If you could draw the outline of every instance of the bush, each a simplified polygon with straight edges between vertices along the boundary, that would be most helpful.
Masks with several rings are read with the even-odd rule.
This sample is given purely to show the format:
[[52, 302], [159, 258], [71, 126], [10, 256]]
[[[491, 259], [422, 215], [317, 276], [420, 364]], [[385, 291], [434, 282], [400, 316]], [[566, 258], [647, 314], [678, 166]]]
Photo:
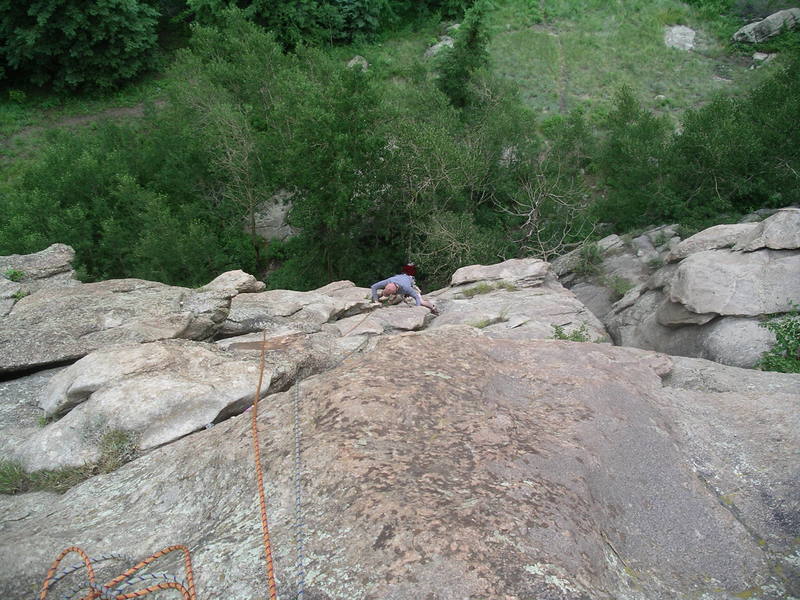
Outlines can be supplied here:
[[466, 13], [464, 20], [456, 34], [453, 48], [443, 53], [439, 68], [438, 85], [455, 107], [462, 108], [474, 103], [475, 92], [471, 86], [473, 78], [476, 72], [488, 63], [488, 55], [487, 46], [489, 40], [484, 21], [488, 7], [484, 0], [478, 0]]
[[133, 0], [35, 0], [28, 2], [0, 0], [0, 65], [7, 65], [7, 73], [0, 68], [0, 79], [5, 76], [15, 81], [32, 83], [38, 86], [52, 86], [56, 91], [92, 88], [107, 89], [138, 75], [151, 65], [156, 41], [157, 11], [147, 4]]
[[761, 325], [775, 334], [776, 342], [772, 349], [764, 354], [758, 366], [761, 370], [789, 373], [800, 373], [800, 313], [796, 310], [782, 317], [761, 323]]

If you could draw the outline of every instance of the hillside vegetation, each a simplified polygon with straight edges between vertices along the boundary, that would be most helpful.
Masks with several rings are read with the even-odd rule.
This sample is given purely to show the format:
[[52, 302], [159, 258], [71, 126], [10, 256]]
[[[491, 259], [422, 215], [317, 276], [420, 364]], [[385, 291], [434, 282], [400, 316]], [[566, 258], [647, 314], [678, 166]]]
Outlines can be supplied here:
[[[284, 3], [305, 11], [268, 16], [255, 1], [232, 10], [213, 0], [139, 2], [143, 39], [136, 75], [116, 67], [112, 59], [100, 69], [40, 60], [27, 74], [24, 52], [8, 43], [2, 49], [14, 70], [5, 73], [8, 90], [0, 106], [0, 129], [4, 134], [0, 207], [0, 254], [33, 252], [59, 241], [75, 247], [81, 277], [87, 280], [132, 276], [184, 285], [203, 284], [224, 270], [240, 268], [266, 278], [271, 287], [308, 289], [338, 278], [366, 284], [396, 270], [406, 259], [418, 262], [424, 286], [437, 286], [458, 266], [526, 255], [550, 258], [591, 237], [667, 221], [693, 228], [733, 220], [752, 210], [798, 203], [800, 74], [798, 32], [787, 32], [760, 48], [779, 54], [765, 66], [751, 70], [753, 49], [727, 43], [748, 11], [776, 9], [776, 2], [632, 1], [374, 2]], [[285, 242], [266, 242], [255, 234], [255, 211], [283, 191], [293, 192], [290, 222], [300, 233]], [[699, 47], [691, 53], [665, 47], [663, 39], [665, 25], [685, 24], [698, 29]], [[427, 60], [423, 55], [453, 21], [461, 22], [453, 48]], [[6, 8], [2, 28], [28, 18]], [[369, 69], [345, 67], [355, 53], [367, 58]], [[81, 114], [105, 114], [119, 117], [82, 120]], [[113, 0], [95, 0], [98, 6], [113, 6]]]

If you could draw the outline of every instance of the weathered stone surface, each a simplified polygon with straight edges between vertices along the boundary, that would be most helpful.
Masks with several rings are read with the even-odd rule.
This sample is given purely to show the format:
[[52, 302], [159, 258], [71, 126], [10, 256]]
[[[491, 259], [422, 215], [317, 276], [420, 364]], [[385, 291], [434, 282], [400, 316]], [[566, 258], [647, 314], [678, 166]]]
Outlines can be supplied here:
[[253, 276], [241, 270], [233, 270], [222, 274], [201, 288], [200, 291], [224, 291], [233, 290], [238, 293], [253, 293], [263, 291], [266, 286], [263, 282], [259, 281]]
[[39, 429], [40, 419], [44, 417], [44, 411], [38, 407], [39, 400], [50, 379], [61, 369], [53, 369], [7, 381], [0, 382], [0, 459], [9, 459], [13, 454], [17, 446]]
[[[676, 425], [675, 433], [684, 454], [701, 480], [748, 528], [759, 543], [770, 549], [779, 569], [791, 585], [787, 597], [796, 596], [800, 590], [800, 565], [796, 557], [796, 537], [793, 541], [790, 533], [800, 531], [800, 512], [797, 497], [800, 474], [797, 469], [798, 423], [797, 399], [800, 395], [800, 376], [739, 369], [697, 359], [674, 357], [672, 370], [664, 380], [668, 390], [677, 390], [661, 407]], [[761, 597], [765, 590], [754, 590], [754, 597]], [[770, 465], [766, 473], [761, 466]]]
[[[28, 471], [79, 465], [99, 459], [102, 434], [115, 429], [136, 434], [138, 448], [145, 450], [176, 440], [220, 418], [243, 411], [252, 401], [258, 375], [258, 361], [233, 356], [209, 344], [173, 340], [101, 350], [87, 356], [54, 377], [48, 386], [42, 404], [49, 414], [70, 411], [60, 419], [39, 430], [19, 446], [16, 457]], [[269, 388], [272, 374], [269, 368], [264, 377], [263, 394]]]
[[0, 317], [7, 315], [10, 312], [20, 295], [24, 293], [20, 284], [0, 276]]
[[352, 282], [346, 280], [342, 281], [334, 282], [313, 291], [317, 293], [326, 295], [334, 299], [338, 306], [335, 314], [342, 317], [360, 313], [370, 308], [371, 304], [371, 296], [370, 289], [355, 286]]
[[[760, 600], [787, 598], [792, 580], [773, 575], [770, 565], [787, 559], [797, 530], [773, 509], [791, 510], [796, 488], [794, 449], [800, 445], [797, 411], [788, 398], [797, 395], [797, 376], [779, 380], [768, 390], [747, 383], [721, 393], [690, 387], [694, 377], [683, 368], [671, 384], [667, 357], [603, 345], [490, 339], [458, 327], [386, 339], [375, 351], [300, 385], [307, 596], [320, 600], [396, 600], [421, 597], [486, 599], [557, 598], [561, 600], [725, 600], [757, 588]], [[90, 480], [63, 496], [41, 494], [0, 498], [0, 552], [6, 559], [0, 575], [0, 593], [11, 600], [29, 598], [55, 555], [67, 545], [82, 545], [94, 556], [118, 551], [136, 560], [170, 544], [185, 543], [192, 549], [198, 597], [243, 600], [265, 595], [248, 416], [237, 417], [141, 457], [112, 474]], [[281, 597], [293, 595], [297, 578], [292, 542], [294, 435], [292, 393], [270, 396], [259, 411], [273, 553]], [[755, 419], [762, 433], [781, 437], [780, 448], [749, 438], [747, 426]], [[721, 367], [704, 362], [703, 369], [713, 373]]]
[[778, 211], [773, 215], [758, 223], [746, 234], [740, 237], [733, 249], [748, 252], [764, 248], [776, 250], [787, 249], [791, 250], [800, 248], [800, 208], [786, 208]]
[[341, 304], [328, 295], [312, 292], [303, 292], [284, 290], [269, 290], [264, 292], [253, 294], [241, 294], [233, 298], [227, 318], [220, 331], [221, 335], [239, 335], [267, 329], [277, 329], [292, 323], [305, 325], [305, 332], [318, 331], [321, 325], [327, 322], [336, 315], [343, 311]]
[[708, 250], [691, 255], [681, 262], [671, 283], [669, 296], [671, 300], [682, 304], [691, 311], [697, 313], [716, 313], [722, 315], [753, 316], [790, 311], [792, 302], [797, 302], [800, 297], [800, 251], [781, 251], [765, 250], [743, 253], [726, 250]]
[[681, 260], [694, 253], [709, 250], [727, 248], [732, 246], [742, 237], [753, 230], [755, 223], [741, 223], [739, 224], [726, 224], [713, 226], [683, 240], [667, 255], [666, 259], [669, 263]]
[[180, 338], [204, 339], [213, 335], [227, 314], [230, 294], [216, 291], [204, 292], [135, 279], [107, 281], [55, 289], [42, 289], [18, 301], [8, 315], [0, 319], [0, 372], [15, 371], [78, 359], [97, 349], [113, 344]]
[[31, 293], [43, 288], [54, 287], [68, 287], [81, 284], [76, 278], [71, 263], [75, 254], [72, 248], [64, 244], [54, 244], [43, 250], [34, 254], [0, 256], [0, 276], [10, 270], [21, 272], [22, 277], [18, 280], [25, 292]]
[[746, 25], [733, 34], [733, 40], [737, 42], [759, 43], [776, 35], [785, 29], [791, 29], [795, 27], [800, 19], [800, 8], [791, 8], [786, 10], [782, 10], [773, 14], [758, 22]]
[[517, 287], [535, 287], [544, 282], [550, 274], [550, 264], [544, 261], [534, 258], [529, 259], [512, 259], [493, 265], [473, 265], [460, 268], [451, 276], [451, 287], [480, 282], [504, 282]]
[[355, 336], [365, 334], [380, 334], [390, 332], [419, 330], [433, 318], [429, 310], [421, 306], [409, 306], [403, 304], [395, 306], [381, 307], [365, 315], [358, 315], [338, 320], [333, 324], [341, 336]]
[[664, 35], [664, 42], [667, 47], [688, 51], [693, 50], [696, 32], [687, 26], [676, 26], [666, 27]]
[[553, 338], [556, 324], [568, 334], [583, 328], [591, 340], [607, 340], [609, 336], [601, 322], [568, 290], [554, 280], [544, 285], [533, 288], [509, 289], [502, 287], [469, 297], [463, 293], [471, 288], [462, 287], [448, 288], [432, 294], [441, 312], [429, 327], [441, 327], [447, 325], [463, 324], [482, 329], [487, 336], [523, 339]]
[[[266, 240], [286, 240], [297, 232], [288, 222], [288, 216], [291, 210], [294, 193], [288, 190], [279, 190], [270, 198], [258, 204], [254, 212], [255, 228], [256, 234]], [[250, 232], [253, 224], [249, 221], [244, 224], [245, 231]]]
[[759, 362], [764, 352], [770, 349], [775, 342], [775, 337], [771, 332], [761, 326], [758, 318], [723, 317], [710, 321], [704, 325], [665, 326], [659, 322], [659, 314], [668, 299], [661, 290], [638, 291], [630, 295], [633, 303], [617, 311], [618, 304], [604, 323], [616, 344], [657, 351], [679, 356], [698, 357], [737, 367], [753, 367]]
[[718, 316], [716, 313], [706, 313], [700, 314], [689, 311], [683, 305], [665, 300], [658, 309], [656, 315], [657, 322], [663, 325], [669, 327], [691, 324], [700, 325], [707, 323]]

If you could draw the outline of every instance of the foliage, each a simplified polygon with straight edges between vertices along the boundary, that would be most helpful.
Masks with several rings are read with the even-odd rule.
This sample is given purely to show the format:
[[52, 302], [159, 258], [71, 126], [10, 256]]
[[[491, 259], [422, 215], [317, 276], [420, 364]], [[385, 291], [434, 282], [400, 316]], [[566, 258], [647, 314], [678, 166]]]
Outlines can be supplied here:
[[[629, 88], [623, 87], [616, 95], [614, 109], [603, 123], [608, 133], [600, 143], [594, 159], [594, 165], [602, 176], [607, 187], [607, 195], [598, 200], [595, 207], [599, 219], [613, 222], [624, 229], [634, 226], [651, 216], [657, 219], [665, 217], [672, 203], [669, 189], [663, 185], [666, 164], [666, 150], [670, 134], [670, 126], [666, 120], [658, 117], [643, 109]], [[660, 214], [652, 215], [655, 210]]]
[[443, 53], [439, 68], [438, 84], [443, 93], [448, 97], [453, 105], [458, 108], [463, 108], [474, 103], [476, 94], [472, 87], [475, 75], [477, 71], [488, 64], [488, 54], [487, 47], [489, 39], [484, 23], [486, 13], [488, 6], [486, 0], [479, 0], [466, 12], [463, 22], [457, 32], [455, 38], [453, 48]]
[[625, 229], [657, 222], [679, 222], [694, 228], [711, 222], [721, 214], [740, 215], [762, 208], [785, 206], [800, 201], [800, 133], [793, 125], [800, 100], [800, 58], [795, 57], [744, 97], [720, 97], [700, 109], [686, 113], [682, 133], [670, 133], [666, 123], [644, 110], [628, 91], [623, 90], [617, 98], [616, 108], [604, 123], [608, 130], [595, 155], [593, 165], [608, 187], [605, 197], [596, 203], [595, 212], [597, 220], [607, 221]]
[[291, 0], [280, 2], [269, 0], [242, 0], [235, 2], [228, 0], [187, 0], [189, 12], [199, 23], [206, 25], [217, 25], [226, 21], [225, 12], [233, 5], [238, 6], [246, 17], [271, 31], [282, 46], [290, 50], [302, 46], [349, 43], [364, 38], [368, 38], [389, 27], [432, 13], [438, 13], [446, 17], [460, 16], [472, 0]]
[[491, 283], [481, 282], [469, 288], [467, 288], [461, 292], [464, 297], [469, 298], [479, 295], [502, 289], [508, 291], [516, 291], [517, 287], [506, 281], [498, 281], [500, 282]]
[[63, 493], [85, 480], [96, 475], [109, 473], [137, 457], [136, 438], [131, 433], [119, 430], [110, 430], [105, 433], [100, 441], [100, 459], [94, 463], [89, 463], [76, 467], [67, 467], [55, 470], [44, 470], [27, 473], [19, 462], [4, 460], [0, 461], [0, 494], [14, 494], [35, 491], [47, 491]]
[[600, 273], [603, 257], [602, 251], [596, 243], [591, 242], [583, 244], [578, 252], [578, 262], [574, 268], [574, 272], [580, 275], [588, 276]]
[[795, 310], [781, 317], [760, 323], [764, 327], [776, 335], [775, 345], [768, 351], [764, 353], [758, 367], [763, 370], [790, 373], [800, 373], [800, 314], [795, 304]]
[[628, 280], [618, 275], [607, 277], [603, 277], [602, 282], [603, 285], [611, 289], [615, 299], [621, 299], [628, 291], [634, 287], [634, 284]]
[[135, 77], [152, 65], [153, 53], [156, 43], [157, 11], [147, 4], [133, 0], [35, 0], [28, 2], [1, 0], [0, 5], [0, 65], [8, 65], [6, 71], [0, 66], [0, 81], [4, 76], [16, 82], [30, 82], [38, 86], [51, 86], [56, 90], [70, 90], [92, 88], [107, 89]]
[[23, 271], [16, 269], [10, 268], [12, 269], [8, 269], [3, 273], [4, 277], [14, 282], [17, 282], [24, 278], [25, 274]]
[[553, 339], [578, 342], [589, 342], [590, 338], [587, 326], [584, 322], [580, 327], [573, 329], [571, 332], [567, 333], [564, 326], [556, 325], [557, 324], [552, 325], [554, 332]]

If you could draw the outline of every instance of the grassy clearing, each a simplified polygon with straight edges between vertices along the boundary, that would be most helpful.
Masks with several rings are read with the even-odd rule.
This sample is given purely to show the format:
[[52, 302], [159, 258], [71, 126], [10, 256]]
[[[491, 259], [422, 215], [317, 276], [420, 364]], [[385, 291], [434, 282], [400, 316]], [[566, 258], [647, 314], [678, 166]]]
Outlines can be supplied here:
[[[750, 71], [751, 58], [734, 53], [731, 46], [717, 37], [722, 29], [728, 37], [736, 28], [736, 23], [726, 19], [710, 22], [690, 7], [676, 0], [595, 2], [590, 0], [580, 2], [548, 1], [545, 14], [539, 19], [531, 17], [531, 3], [521, 0], [501, 2], [491, 16], [492, 40], [490, 47], [493, 65], [497, 73], [516, 83], [525, 102], [546, 115], [582, 108], [591, 116], [601, 117], [607, 112], [613, 92], [627, 84], [649, 110], [670, 115], [676, 121], [685, 110], [698, 107], [718, 93], [740, 93], [761, 81], [771, 68], [767, 66]], [[696, 49], [690, 52], [668, 48], [664, 43], [665, 28], [672, 25], [686, 25], [697, 30]]]

